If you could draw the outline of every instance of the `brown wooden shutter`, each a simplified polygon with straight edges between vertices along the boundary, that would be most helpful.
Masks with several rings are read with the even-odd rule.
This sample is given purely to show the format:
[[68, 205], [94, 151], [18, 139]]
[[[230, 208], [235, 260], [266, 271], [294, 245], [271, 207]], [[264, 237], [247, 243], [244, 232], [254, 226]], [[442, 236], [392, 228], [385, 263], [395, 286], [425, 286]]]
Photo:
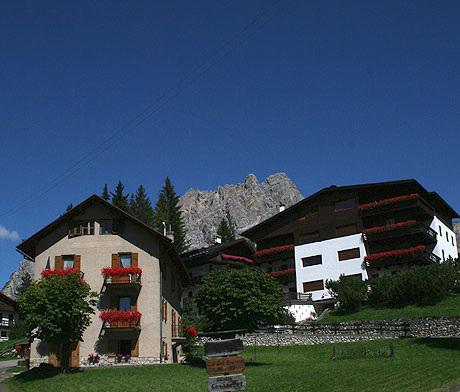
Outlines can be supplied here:
[[63, 258], [62, 256], [55, 256], [55, 270], [62, 270], [64, 265]]
[[138, 357], [139, 355], [139, 335], [136, 339], [132, 340], [131, 346], [133, 347], [131, 351], [131, 356], [134, 357]]
[[168, 304], [166, 300], [165, 301], [165, 310], [164, 315], [166, 323], [168, 318], [167, 317], [168, 306], [167, 308], [167, 306]]
[[131, 296], [131, 303], [130, 310], [133, 311], [137, 311], [137, 297], [135, 296]]
[[138, 267], [138, 253], [132, 253], [131, 256], [131, 265], [134, 267]]
[[81, 270], [81, 255], [74, 255], [74, 268]]
[[116, 268], [120, 267], [120, 259], [119, 254], [112, 254], [112, 268]]
[[49, 345], [49, 364], [50, 364], [56, 367], [60, 367], [61, 365], [61, 344], [51, 343]]
[[114, 295], [110, 296], [110, 309], [114, 310], [118, 310], [119, 302], [119, 297]]
[[118, 341], [113, 339], [110, 339], [108, 342], [108, 356], [110, 357], [114, 357], [116, 354], [118, 350]]
[[80, 346], [79, 343], [81, 342], [73, 342], [71, 346], [70, 362], [70, 366], [73, 367], [79, 367], [80, 355], [80, 349], [79, 351]]

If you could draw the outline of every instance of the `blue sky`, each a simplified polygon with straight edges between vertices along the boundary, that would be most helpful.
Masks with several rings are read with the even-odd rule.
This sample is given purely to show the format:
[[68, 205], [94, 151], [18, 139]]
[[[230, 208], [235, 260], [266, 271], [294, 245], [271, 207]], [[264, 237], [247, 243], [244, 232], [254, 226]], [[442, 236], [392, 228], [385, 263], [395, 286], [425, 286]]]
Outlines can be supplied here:
[[[460, 135], [460, 3], [456, 1], [431, 2], [427, 1], [249, 1], [83, 1], [75, 2], [49, 1], [25, 1], [3, 2], [0, 6], [0, 49], [2, 56], [0, 71], [1, 180], [0, 227], [0, 286], [22, 259], [14, 250], [17, 244], [62, 214], [69, 203], [76, 204], [95, 192], [100, 194], [106, 182], [112, 190], [120, 179], [131, 192], [143, 183], [153, 201], [168, 175], [180, 196], [189, 189], [213, 190], [219, 185], [241, 182], [251, 172], [261, 181], [275, 172], [286, 172], [305, 197], [326, 186], [416, 178], [426, 189], [437, 191], [455, 210], [460, 211], [459, 159]], [[109, 147], [103, 144], [151, 104], [154, 113]], [[205, 72], [192, 74], [191, 84], [168, 95], [164, 102], [158, 99], [205, 61], [212, 66]], [[237, 40], [229, 41], [243, 30]]]

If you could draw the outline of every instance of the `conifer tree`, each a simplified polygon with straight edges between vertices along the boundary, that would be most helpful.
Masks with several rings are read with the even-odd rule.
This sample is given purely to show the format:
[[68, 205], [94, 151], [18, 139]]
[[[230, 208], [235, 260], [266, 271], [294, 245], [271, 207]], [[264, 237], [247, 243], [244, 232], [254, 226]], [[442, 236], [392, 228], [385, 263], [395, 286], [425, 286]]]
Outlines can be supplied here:
[[226, 243], [235, 240], [235, 237], [226, 219], [222, 218], [220, 222], [219, 226], [217, 230], [217, 235], [219, 235], [222, 239], [222, 243]]
[[102, 195], [102, 198], [107, 201], [110, 201], [110, 195], [108, 189], [107, 184], [105, 184]]
[[121, 209], [127, 212], [129, 212], [129, 208], [128, 201], [129, 194], [123, 195], [124, 187], [124, 186], [120, 180], [114, 192], [115, 193], [111, 192], [112, 198], [112, 204]]
[[148, 225], [153, 226], [153, 220], [154, 212], [150, 201], [143, 185], [140, 185], [137, 191], [135, 197], [132, 193], [129, 204], [129, 210], [131, 214], [141, 221]]
[[168, 231], [171, 229], [174, 233], [174, 247], [179, 254], [182, 253], [188, 249], [188, 245], [185, 238], [185, 228], [182, 216], [181, 215], [179, 203], [179, 198], [176, 194], [173, 186], [168, 176], [166, 178], [165, 183], [158, 196], [158, 200], [155, 206], [154, 215], [154, 227], [163, 234], [163, 222], [165, 223]]

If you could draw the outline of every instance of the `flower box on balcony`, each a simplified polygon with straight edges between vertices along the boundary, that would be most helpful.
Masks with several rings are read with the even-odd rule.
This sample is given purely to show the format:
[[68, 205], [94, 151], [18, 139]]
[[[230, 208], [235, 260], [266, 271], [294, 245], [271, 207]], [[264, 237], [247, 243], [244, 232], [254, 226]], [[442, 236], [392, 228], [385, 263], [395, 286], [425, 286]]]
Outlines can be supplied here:
[[417, 199], [420, 197], [418, 193], [414, 193], [414, 194], [407, 195], [391, 198], [379, 200], [371, 203], [363, 204], [359, 205], [358, 207], [359, 211], [366, 211], [364, 210], [379, 208], [384, 206], [403, 202]]
[[364, 259], [366, 262], [381, 261], [399, 259], [409, 258], [413, 258], [419, 256], [425, 252], [427, 246], [421, 245], [420, 246], [408, 248], [409, 249], [401, 249], [390, 251], [373, 254], [365, 256]]
[[231, 255], [226, 254], [222, 254], [220, 255], [222, 259], [227, 259], [239, 261], [243, 261], [248, 263], [252, 263], [254, 261], [250, 259], [244, 257]]
[[132, 328], [136, 327], [141, 317], [141, 313], [137, 311], [124, 311], [110, 310], [102, 311], [99, 317], [106, 323], [109, 328]]
[[293, 268], [285, 270], [266, 273], [265, 275], [269, 276], [278, 277], [286, 276], [295, 275], [295, 269]]
[[417, 222], [416, 220], [407, 220], [409, 221], [394, 224], [370, 228], [368, 229], [364, 229], [363, 232], [366, 235], [371, 235], [379, 233], [381, 233], [394, 230], [401, 230], [410, 227], [414, 226], [418, 223]]
[[290, 244], [290, 245], [279, 246], [267, 249], [264, 249], [256, 252], [256, 257], [261, 257], [274, 254], [286, 252], [291, 251], [294, 249], [294, 244]]
[[140, 277], [142, 273], [142, 269], [135, 267], [118, 267], [114, 268], [108, 267], [104, 267], [101, 272], [107, 277], [107, 283], [116, 284], [140, 283]]
[[58, 269], [45, 269], [41, 272], [41, 276], [45, 278], [55, 276], [59, 276], [64, 277], [68, 276], [72, 274], [77, 274], [79, 275], [81, 280], [83, 280], [84, 274], [80, 269], [76, 268], [72, 268], [68, 267], [70, 268]]

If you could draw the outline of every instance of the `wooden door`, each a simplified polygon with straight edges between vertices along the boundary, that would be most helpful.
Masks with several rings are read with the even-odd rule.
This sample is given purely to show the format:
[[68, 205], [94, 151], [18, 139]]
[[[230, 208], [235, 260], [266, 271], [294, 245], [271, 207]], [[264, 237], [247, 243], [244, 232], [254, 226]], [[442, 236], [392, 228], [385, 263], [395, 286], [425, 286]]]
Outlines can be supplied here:
[[51, 343], [49, 345], [49, 364], [54, 366], [56, 367], [60, 367], [61, 365], [61, 347], [59, 344]]
[[79, 351], [79, 343], [81, 342], [75, 342], [71, 344], [71, 352], [69, 362], [70, 367], [79, 367], [79, 362], [80, 358]]

